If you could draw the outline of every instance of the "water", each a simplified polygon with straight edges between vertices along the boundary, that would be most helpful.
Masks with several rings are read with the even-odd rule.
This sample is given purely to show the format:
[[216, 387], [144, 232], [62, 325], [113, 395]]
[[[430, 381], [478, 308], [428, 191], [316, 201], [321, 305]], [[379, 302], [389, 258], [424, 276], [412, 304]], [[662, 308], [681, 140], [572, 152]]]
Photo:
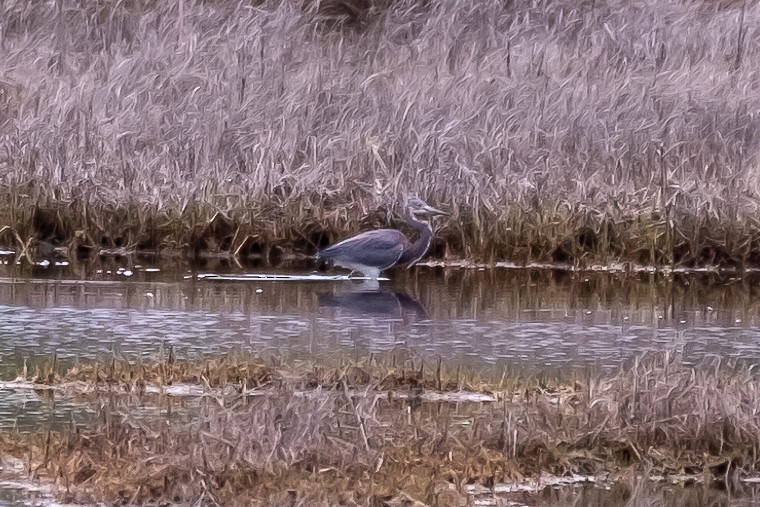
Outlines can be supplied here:
[[[379, 288], [366, 287], [366, 282], [338, 280], [226, 280], [203, 278], [210, 271], [194, 272], [172, 266], [143, 266], [125, 265], [131, 276], [100, 268], [81, 271], [69, 266], [24, 272], [12, 266], [0, 266], [0, 373], [6, 378], [21, 369], [24, 359], [57, 356], [60, 360], [92, 358], [115, 349], [130, 356], [155, 355], [161, 346], [173, 346], [179, 355], [193, 356], [239, 348], [257, 352], [298, 356], [358, 354], [404, 346], [424, 355], [494, 363], [507, 362], [534, 368], [576, 365], [594, 365], [612, 369], [639, 353], [668, 346], [681, 350], [689, 363], [709, 355], [753, 361], [760, 360], [759, 302], [756, 297], [758, 275], [733, 279], [704, 275], [635, 275], [516, 270], [479, 271], [422, 269], [392, 273], [392, 280], [380, 282]], [[238, 275], [241, 270], [214, 270], [217, 275]]]
[[[216, 265], [194, 270], [180, 263], [144, 264], [127, 261], [102, 265], [88, 264], [42, 268], [0, 265], [0, 379], [14, 379], [23, 367], [56, 357], [58, 361], [73, 362], [108, 356], [115, 350], [129, 357], [152, 357], [171, 346], [179, 357], [196, 357], [236, 349], [288, 357], [339, 356], [365, 357], [371, 352], [406, 346], [424, 357], [442, 356], [445, 360], [510, 365], [533, 370], [582, 366], [614, 369], [637, 354], [669, 347], [683, 354], [684, 361], [695, 363], [706, 357], [734, 358], [749, 362], [760, 361], [758, 275], [730, 278], [703, 274], [666, 276], [650, 274], [571, 273], [545, 270], [441, 270], [423, 267], [395, 272], [375, 288], [362, 281], [332, 280], [251, 279], [251, 274], [265, 275], [262, 271]], [[64, 401], [25, 392], [0, 392], [0, 428], [27, 427], [40, 423], [68, 424], [80, 411]], [[309, 269], [293, 269], [275, 278], [294, 273], [309, 275]]]
[[[423, 268], [388, 273], [390, 279], [373, 286], [369, 282], [311, 276], [306, 279], [288, 279], [287, 275], [309, 275], [309, 268], [295, 268], [274, 273], [220, 263], [193, 269], [181, 262], [150, 263], [125, 259], [104, 264], [28, 267], [0, 263], [0, 379], [11, 380], [28, 364], [55, 357], [62, 362], [77, 362], [118, 352], [131, 357], [152, 356], [171, 345], [179, 357], [197, 357], [234, 349], [293, 357], [334, 356], [364, 357], [371, 352], [406, 347], [425, 357], [443, 356], [444, 360], [484, 364], [509, 364], [532, 370], [585, 366], [612, 369], [646, 351], [673, 348], [690, 364], [711, 357], [760, 363], [760, 307], [758, 274], [730, 277], [713, 274], [674, 274], [570, 273], [563, 271], [510, 269], [486, 270]], [[0, 430], [71, 425], [89, 414], [75, 403], [26, 391], [0, 390]]]

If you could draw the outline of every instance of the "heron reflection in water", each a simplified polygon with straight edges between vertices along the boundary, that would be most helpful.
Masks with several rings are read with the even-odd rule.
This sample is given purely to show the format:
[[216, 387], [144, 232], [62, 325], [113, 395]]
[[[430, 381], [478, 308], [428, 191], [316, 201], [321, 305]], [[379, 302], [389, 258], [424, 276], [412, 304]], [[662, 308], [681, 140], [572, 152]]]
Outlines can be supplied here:
[[365, 232], [342, 241], [319, 251], [315, 256], [318, 261], [325, 260], [343, 268], [350, 269], [352, 273], [359, 272], [367, 277], [377, 279], [382, 271], [397, 265], [412, 266], [421, 260], [429, 249], [433, 236], [433, 231], [429, 221], [433, 216], [446, 214], [444, 212], [429, 205], [417, 196], [406, 198], [404, 209], [404, 216], [408, 225], [419, 233], [418, 239], [412, 243], [402, 232], [392, 229], [382, 229]]
[[321, 293], [317, 295], [319, 308], [327, 308], [339, 310], [351, 314], [380, 317], [403, 318], [410, 316], [417, 319], [428, 319], [428, 314], [423, 304], [402, 291], [380, 288], [367, 290], [349, 291], [341, 293]]

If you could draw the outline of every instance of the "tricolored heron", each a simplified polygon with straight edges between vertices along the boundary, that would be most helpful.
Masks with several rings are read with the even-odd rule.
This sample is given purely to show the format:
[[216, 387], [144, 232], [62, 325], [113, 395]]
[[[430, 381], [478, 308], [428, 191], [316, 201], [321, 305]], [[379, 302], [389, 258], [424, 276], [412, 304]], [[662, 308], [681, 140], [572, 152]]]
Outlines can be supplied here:
[[408, 225], [419, 232], [419, 238], [413, 242], [400, 232], [393, 229], [381, 229], [362, 233], [325, 248], [316, 254], [316, 259], [331, 261], [335, 265], [361, 273], [370, 278], [378, 278], [380, 272], [396, 265], [404, 265], [411, 266], [418, 262], [428, 251], [433, 237], [433, 231], [429, 222], [423, 219], [446, 213], [428, 205], [417, 196], [406, 198], [404, 209], [404, 215]]

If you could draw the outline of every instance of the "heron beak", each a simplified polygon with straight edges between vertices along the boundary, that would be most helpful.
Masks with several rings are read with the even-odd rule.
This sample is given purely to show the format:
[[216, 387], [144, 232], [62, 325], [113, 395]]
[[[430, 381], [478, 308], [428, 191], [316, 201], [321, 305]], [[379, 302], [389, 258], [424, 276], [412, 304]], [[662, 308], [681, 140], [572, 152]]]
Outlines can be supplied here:
[[439, 215], [447, 215], [447, 213], [443, 211], [428, 205], [426, 205], [423, 209], [424, 212], [432, 216]]

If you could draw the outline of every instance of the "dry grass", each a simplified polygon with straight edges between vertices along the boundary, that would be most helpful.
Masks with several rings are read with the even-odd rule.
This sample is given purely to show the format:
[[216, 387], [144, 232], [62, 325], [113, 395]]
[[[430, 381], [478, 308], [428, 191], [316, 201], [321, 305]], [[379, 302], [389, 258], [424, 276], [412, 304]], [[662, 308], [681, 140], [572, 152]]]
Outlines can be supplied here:
[[63, 364], [55, 356], [40, 362], [33, 367], [25, 363], [17, 377], [41, 386], [57, 386], [83, 383], [89, 385], [122, 392], [144, 392], [146, 386], [201, 385], [210, 390], [233, 386], [243, 391], [289, 386], [295, 389], [340, 389], [344, 386], [358, 386], [396, 392], [407, 391], [419, 394], [426, 390], [492, 393], [514, 389], [522, 382], [539, 382], [543, 387], [558, 386], [563, 372], [524, 376], [515, 369], [477, 364], [448, 364], [440, 358], [426, 359], [405, 348], [373, 354], [353, 361], [341, 355], [337, 358], [323, 357], [314, 360], [286, 359], [276, 356], [262, 357], [239, 351], [233, 351], [218, 357], [203, 359], [176, 359], [173, 348], [161, 352], [158, 360], [133, 360], [115, 355], [110, 360], [80, 364]]
[[760, 265], [758, 141], [760, 75], [753, 64], [760, 54], [759, 3], [668, 0], [569, 2], [564, 0], [415, 2], [175, 1], [58, 0], [41, 4], [6, 0], [0, 7], [0, 197], [0, 227], [8, 224], [0, 243], [24, 243], [30, 238], [108, 249], [184, 249], [192, 253], [266, 254], [274, 244], [301, 252], [365, 227], [389, 223], [393, 207], [405, 191], [413, 191], [453, 213], [442, 229], [438, 255], [496, 259], [576, 261], [621, 259], [657, 263]]
[[[369, 361], [330, 371], [281, 365], [274, 369], [269, 361], [241, 356], [202, 363], [166, 359], [150, 365], [119, 361], [97, 367], [80, 367], [50, 381], [59, 386], [76, 379], [92, 383], [98, 371], [113, 371], [108, 388], [90, 392], [89, 397], [100, 413], [89, 424], [33, 435], [6, 433], [0, 436], [1, 451], [25, 460], [32, 475], [55, 481], [61, 495], [69, 500], [144, 503], [172, 502], [235, 505], [394, 505], [405, 495], [430, 505], [463, 505], [470, 494], [468, 485], [491, 485], [533, 476], [544, 470], [556, 474], [622, 472], [622, 478], [637, 470], [667, 475], [691, 473], [724, 480], [758, 469], [760, 384], [752, 370], [715, 362], [687, 368], [672, 354], [660, 353], [640, 358], [631, 368], [609, 375], [549, 384], [539, 378], [514, 379], [500, 392], [494, 382], [473, 387], [498, 394], [499, 401], [490, 403], [425, 402], [419, 397], [437, 383], [438, 371], [420, 372], [407, 400], [398, 396], [400, 387], [411, 387], [408, 378], [388, 387], [379, 380], [395, 370], [388, 364]], [[223, 392], [212, 390], [194, 403], [142, 394], [135, 382], [165, 382], [167, 369], [173, 368], [178, 379], [237, 388]], [[166, 415], [142, 417], [136, 409], [154, 404], [166, 408]], [[443, 389], [456, 387], [448, 378]]]

